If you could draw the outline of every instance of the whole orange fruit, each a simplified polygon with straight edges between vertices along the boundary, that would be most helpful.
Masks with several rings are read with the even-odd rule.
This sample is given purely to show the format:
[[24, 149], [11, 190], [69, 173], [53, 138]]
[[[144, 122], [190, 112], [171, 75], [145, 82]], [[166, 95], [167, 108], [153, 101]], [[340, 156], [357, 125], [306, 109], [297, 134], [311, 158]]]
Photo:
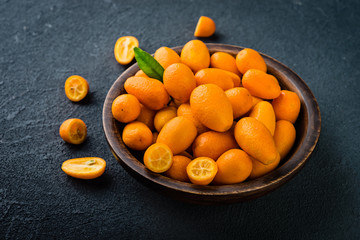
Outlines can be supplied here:
[[136, 121], [134, 122], [129, 123], [124, 127], [122, 135], [122, 139], [125, 145], [132, 149], [137, 150], [144, 150], [149, 147], [152, 143], [153, 136], [151, 131], [145, 124], [141, 122]]
[[232, 106], [234, 119], [241, 117], [251, 109], [253, 100], [251, 95], [248, 90], [242, 87], [236, 87], [225, 91], [225, 93], [230, 102]]
[[171, 150], [174, 154], [178, 154], [190, 147], [195, 138], [197, 134], [196, 128], [192, 121], [187, 118], [183, 117], [175, 117], [165, 124], [159, 133], [157, 140], [157, 143], [163, 143], [167, 145]]
[[173, 162], [169, 170], [168, 170], [164, 173], [165, 175], [166, 176], [176, 180], [184, 182], [188, 182], [190, 181], [187, 174], [186, 169], [187, 165], [191, 162], [191, 159], [187, 157], [181, 155], [177, 155], [173, 157]]
[[296, 137], [296, 132], [295, 128], [292, 123], [286, 120], [280, 120], [276, 122], [276, 126], [274, 135], [274, 139], [276, 147], [280, 154], [281, 159], [283, 159], [289, 152], [294, 144]]
[[198, 86], [194, 89], [190, 97], [190, 104], [193, 115], [204, 125], [209, 128], [216, 131], [224, 132], [230, 129], [233, 123], [233, 113], [232, 106], [224, 91], [221, 88], [214, 84], [206, 84]]
[[189, 101], [190, 95], [193, 90], [196, 86], [196, 81], [193, 73], [189, 67], [182, 63], [174, 63], [165, 69], [163, 76], [163, 81], [165, 88], [169, 94], [171, 96], [180, 103], [184, 103]]
[[166, 106], [169, 101], [169, 96], [162, 82], [152, 78], [142, 77], [129, 77], [125, 82], [124, 87], [127, 93], [134, 95], [142, 104], [149, 108], [153, 110], [157, 110], [161, 109]]
[[265, 62], [261, 55], [255, 50], [249, 48], [245, 48], [238, 53], [236, 57], [236, 65], [239, 71], [243, 74], [250, 69], [257, 69], [262, 71], [265, 72], [267, 71], [267, 67]]
[[232, 78], [231, 77], [225, 70], [214, 68], [206, 68], [201, 70], [200, 70], [195, 74], [196, 84], [196, 85], [209, 84], [209, 83], [214, 84], [218, 86], [224, 90], [224, 91], [234, 87], [234, 83]]
[[218, 171], [213, 181], [216, 184], [233, 184], [242, 182], [246, 180], [249, 176], [252, 170], [252, 161], [249, 155], [245, 152], [239, 149], [231, 149], [222, 154], [217, 160], [216, 162], [218, 166]]
[[237, 143], [232, 132], [231, 131], [223, 132], [207, 131], [197, 136], [195, 140], [192, 145], [192, 148], [194, 157], [208, 157], [216, 160], [222, 154], [228, 150], [232, 149], [239, 148]]
[[269, 102], [265, 101], [261, 101], [254, 106], [249, 115], [249, 117], [252, 117], [258, 120], [264, 124], [268, 129], [270, 131], [271, 135], [274, 135], [276, 120], [274, 110], [272, 106]]
[[128, 94], [122, 94], [114, 99], [111, 110], [112, 110], [113, 117], [118, 121], [123, 123], [127, 123], [132, 121], [136, 119], [140, 114], [141, 110], [140, 102], [138, 100], [134, 95]]
[[155, 51], [154, 56], [155, 60], [157, 60], [164, 69], [165, 69], [172, 64], [181, 62], [180, 57], [173, 49], [166, 47], [161, 47]]
[[300, 100], [297, 94], [294, 92], [286, 90], [282, 90], [279, 96], [272, 101], [272, 105], [274, 109], [277, 121], [278, 120], [287, 120], [291, 122], [291, 123], [295, 123], [295, 122], [298, 117], [300, 111], [300, 107], [301, 105]]
[[155, 111], [148, 108], [142, 104], [140, 102], [140, 109], [141, 107], [140, 113], [136, 120], [137, 121], [143, 122], [145, 124], [149, 127], [149, 129], [153, 131], [154, 129], [154, 121]]
[[264, 164], [260, 161], [252, 157], [251, 158], [253, 167], [251, 173], [249, 177], [249, 179], [254, 179], [262, 176], [274, 170], [279, 165], [280, 161], [280, 154], [278, 154], [274, 161], [271, 163], [267, 165]]
[[213, 54], [212, 53], [210, 60], [210, 66], [213, 68], [217, 68], [232, 72], [237, 75], [239, 75], [241, 74], [237, 68], [235, 58], [231, 55], [227, 53], [223, 52], [217, 52]]
[[154, 119], [154, 123], [155, 129], [159, 132], [166, 123], [177, 116], [177, 109], [174, 107], [166, 107], [156, 112]]
[[254, 118], [250, 117], [245, 117], [240, 119], [236, 125], [234, 131], [235, 138], [240, 148], [250, 155], [264, 164], [270, 164], [275, 161], [278, 154], [279, 154], [276, 148], [274, 140], [270, 132], [263, 123]]
[[264, 99], [272, 99], [277, 98], [280, 94], [281, 89], [277, 79], [272, 75], [266, 73], [260, 70], [254, 69], [250, 69], [243, 75], [242, 82], [243, 87], [244, 87], [249, 91], [251, 95]]
[[195, 73], [200, 70], [206, 68], [208, 68], [210, 64], [210, 55], [209, 51], [207, 47], [202, 41], [198, 40], [191, 40], [185, 44], [181, 52], [181, 62], [187, 65]]

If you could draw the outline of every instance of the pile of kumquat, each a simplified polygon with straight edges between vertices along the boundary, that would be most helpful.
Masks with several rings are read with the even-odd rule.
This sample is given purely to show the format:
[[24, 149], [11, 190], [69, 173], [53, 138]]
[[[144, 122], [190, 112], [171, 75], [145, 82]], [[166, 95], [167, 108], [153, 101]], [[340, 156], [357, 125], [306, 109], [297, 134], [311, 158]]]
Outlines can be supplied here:
[[233, 184], [260, 177], [275, 169], [292, 148], [296, 135], [294, 124], [300, 112], [300, 99], [294, 91], [282, 90], [277, 79], [272, 75], [267, 73], [267, 66], [261, 55], [255, 50], [246, 48], [238, 52], [236, 57], [224, 52], [216, 52], [211, 55], [206, 45], [201, 40], [192, 40], [184, 45], [180, 55], [170, 48], [162, 47], [155, 52], [154, 57], [134, 46], [135, 57], [141, 70], [124, 82], [126, 93], [119, 96], [112, 102], [112, 115], [118, 121], [125, 124], [122, 134], [122, 141], [131, 149], [144, 152], [143, 163], [151, 172], [162, 173], [170, 178], [199, 185], [218, 184]]
[[[267, 72], [267, 66], [262, 56], [255, 50], [246, 48], [238, 52], [236, 56], [223, 52], [216, 52], [211, 55], [207, 46], [201, 40], [192, 40], [186, 43], [179, 54], [170, 48], [161, 46], [153, 56], [139, 48], [139, 41], [133, 36], [119, 37], [115, 44], [114, 51], [115, 58], [120, 64], [127, 65], [135, 58], [140, 68], [136, 74], [125, 81], [124, 86], [126, 93], [114, 98], [111, 109], [114, 118], [125, 125], [122, 134], [122, 140], [129, 149], [143, 152], [143, 164], [152, 172], [159, 173], [176, 180], [200, 185], [217, 184], [233, 184], [260, 177], [274, 170], [290, 151], [295, 142], [296, 134], [294, 124], [298, 117], [301, 103], [297, 93], [280, 88], [277, 78]], [[102, 159], [95, 157], [68, 159], [63, 163], [62, 170], [69, 175], [77, 178], [90, 179], [102, 176], [107, 163]], [[73, 118], [64, 121], [59, 130], [61, 138], [70, 144], [81, 144], [85, 140], [87, 133], [87, 126], [81, 119]], [[82, 101], [89, 91], [89, 83], [80, 76], [75, 75], [68, 78], [65, 83], [65, 93], [70, 100], [75, 102]], [[203, 16], [199, 19], [194, 33], [194, 37], [209, 37], [215, 33], [216, 26], [214, 21], [210, 18]]]

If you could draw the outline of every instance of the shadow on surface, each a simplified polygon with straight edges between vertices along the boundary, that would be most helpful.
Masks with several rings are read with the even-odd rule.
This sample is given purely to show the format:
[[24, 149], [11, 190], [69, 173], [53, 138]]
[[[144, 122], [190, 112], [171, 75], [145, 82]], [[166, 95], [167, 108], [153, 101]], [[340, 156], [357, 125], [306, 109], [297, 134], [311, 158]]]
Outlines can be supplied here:
[[224, 35], [220, 33], [214, 33], [212, 36], [208, 37], [195, 37], [195, 39], [201, 40], [201, 41], [209, 43], [216, 42], [221, 42], [224, 37]]
[[84, 180], [82, 179], [78, 179], [68, 176], [67, 180], [74, 188], [78, 190], [95, 191], [104, 191], [110, 188], [113, 182], [112, 178], [109, 174], [105, 172], [103, 175], [95, 179]]

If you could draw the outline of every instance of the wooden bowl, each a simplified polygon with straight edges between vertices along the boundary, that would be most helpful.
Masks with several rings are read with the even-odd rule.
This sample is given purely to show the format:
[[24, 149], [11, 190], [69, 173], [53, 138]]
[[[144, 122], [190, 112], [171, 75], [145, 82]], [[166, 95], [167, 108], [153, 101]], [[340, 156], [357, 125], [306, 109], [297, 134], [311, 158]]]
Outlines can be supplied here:
[[[314, 149], [320, 134], [321, 120], [319, 108], [316, 100], [310, 89], [300, 77], [285, 65], [267, 55], [261, 54], [265, 60], [268, 68], [268, 72], [276, 77], [280, 84], [282, 89], [287, 89], [296, 92], [300, 98], [301, 102], [301, 108], [299, 116], [295, 125], [297, 135], [295, 143], [292, 149], [285, 159], [284, 158], [278, 168], [264, 176], [253, 180], [249, 180], [238, 184], [215, 186], [198, 186], [190, 183], [186, 183], [171, 179], [160, 174], [153, 173], [146, 169], [142, 162], [143, 152], [137, 152], [129, 149], [123, 144], [121, 136], [124, 125], [116, 121], [113, 117], [111, 111], [111, 106], [114, 99], [121, 94], [125, 93], [124, 87], [124, 83], [127, 78], [134, 75], [139, 69], [138, 65], [134, 64], [125, 71], [120, 76], [113, 84], [106, 97], [103, 109], [103, 126], [106, 138], [113, 154], [118, 161], [131, 175], [144, 184], [165, 195], [183, 201], [202, 204], [227, 203], [237, 202], [252, 199], [263, 195], [270, 192], [279, 187], [291, 179], [302, 168]], [[211, 54], [218, 51], [226, 52], [234, 56], [244, 47], [221, 44], [206, 44]], [[182, 46], [172, 48], [177, 52], [181, 52]]]

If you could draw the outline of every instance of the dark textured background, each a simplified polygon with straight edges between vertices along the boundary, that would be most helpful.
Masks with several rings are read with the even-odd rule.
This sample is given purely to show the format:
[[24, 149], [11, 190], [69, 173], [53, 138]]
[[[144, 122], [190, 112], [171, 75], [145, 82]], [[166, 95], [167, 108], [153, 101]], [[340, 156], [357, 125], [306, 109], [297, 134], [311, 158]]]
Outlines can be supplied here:
[[[360, 233], [360, 166], [359, 161], [360, 99], [359, 95], [360, 79], [359, 61], [360, 33], [360, 1], [321, 1], [303, 0], [281, 1], [100, 1], [14, 1], [0, 0], [0, 224], [0, 239], [126, 239], [130, 238], [183, 239], [203, 238], [214, 239], [360, 239]], [[153, 53], [159, 47], [181, 45], [192, 39], [196, 23], [200, 15], [212, 16], [217, 25], [217, 34], [204, 41], [231, 44], [254, 48], [283, 62], [301, 76], [312, 90], [319, 103], [322, 117], [322, 130], [318, 145], [305, 167], [294, 179], [274, 192], [259, 199], [238, 204], [214, 206], [200, 206], [174, 201], [143, 186], [128, 175], [115, 160], [108, 147], [103, 133], [101, 117], [103, 103], [108, 90], [114, 81], [126, 68], [115, 61], [112, 47], [119, 36], [130, 35], [137, 37], [143, 49]], [[65, 159], [86, 156], [100, 156], [108, 163], [105, 174], [97, 180], [83, 181], [66, 176], [59, 168]], [[83, 119], [88, 124], [88, 138], [80, 147], [64, 143], [58, 135], [58, 128], [63, 121], [71, 116]], [[90, 83], [90, 93], [84, 102], [72, 103], [66, 98], [63, 88], [66, 78], [74, 74], [82, 75]]]

